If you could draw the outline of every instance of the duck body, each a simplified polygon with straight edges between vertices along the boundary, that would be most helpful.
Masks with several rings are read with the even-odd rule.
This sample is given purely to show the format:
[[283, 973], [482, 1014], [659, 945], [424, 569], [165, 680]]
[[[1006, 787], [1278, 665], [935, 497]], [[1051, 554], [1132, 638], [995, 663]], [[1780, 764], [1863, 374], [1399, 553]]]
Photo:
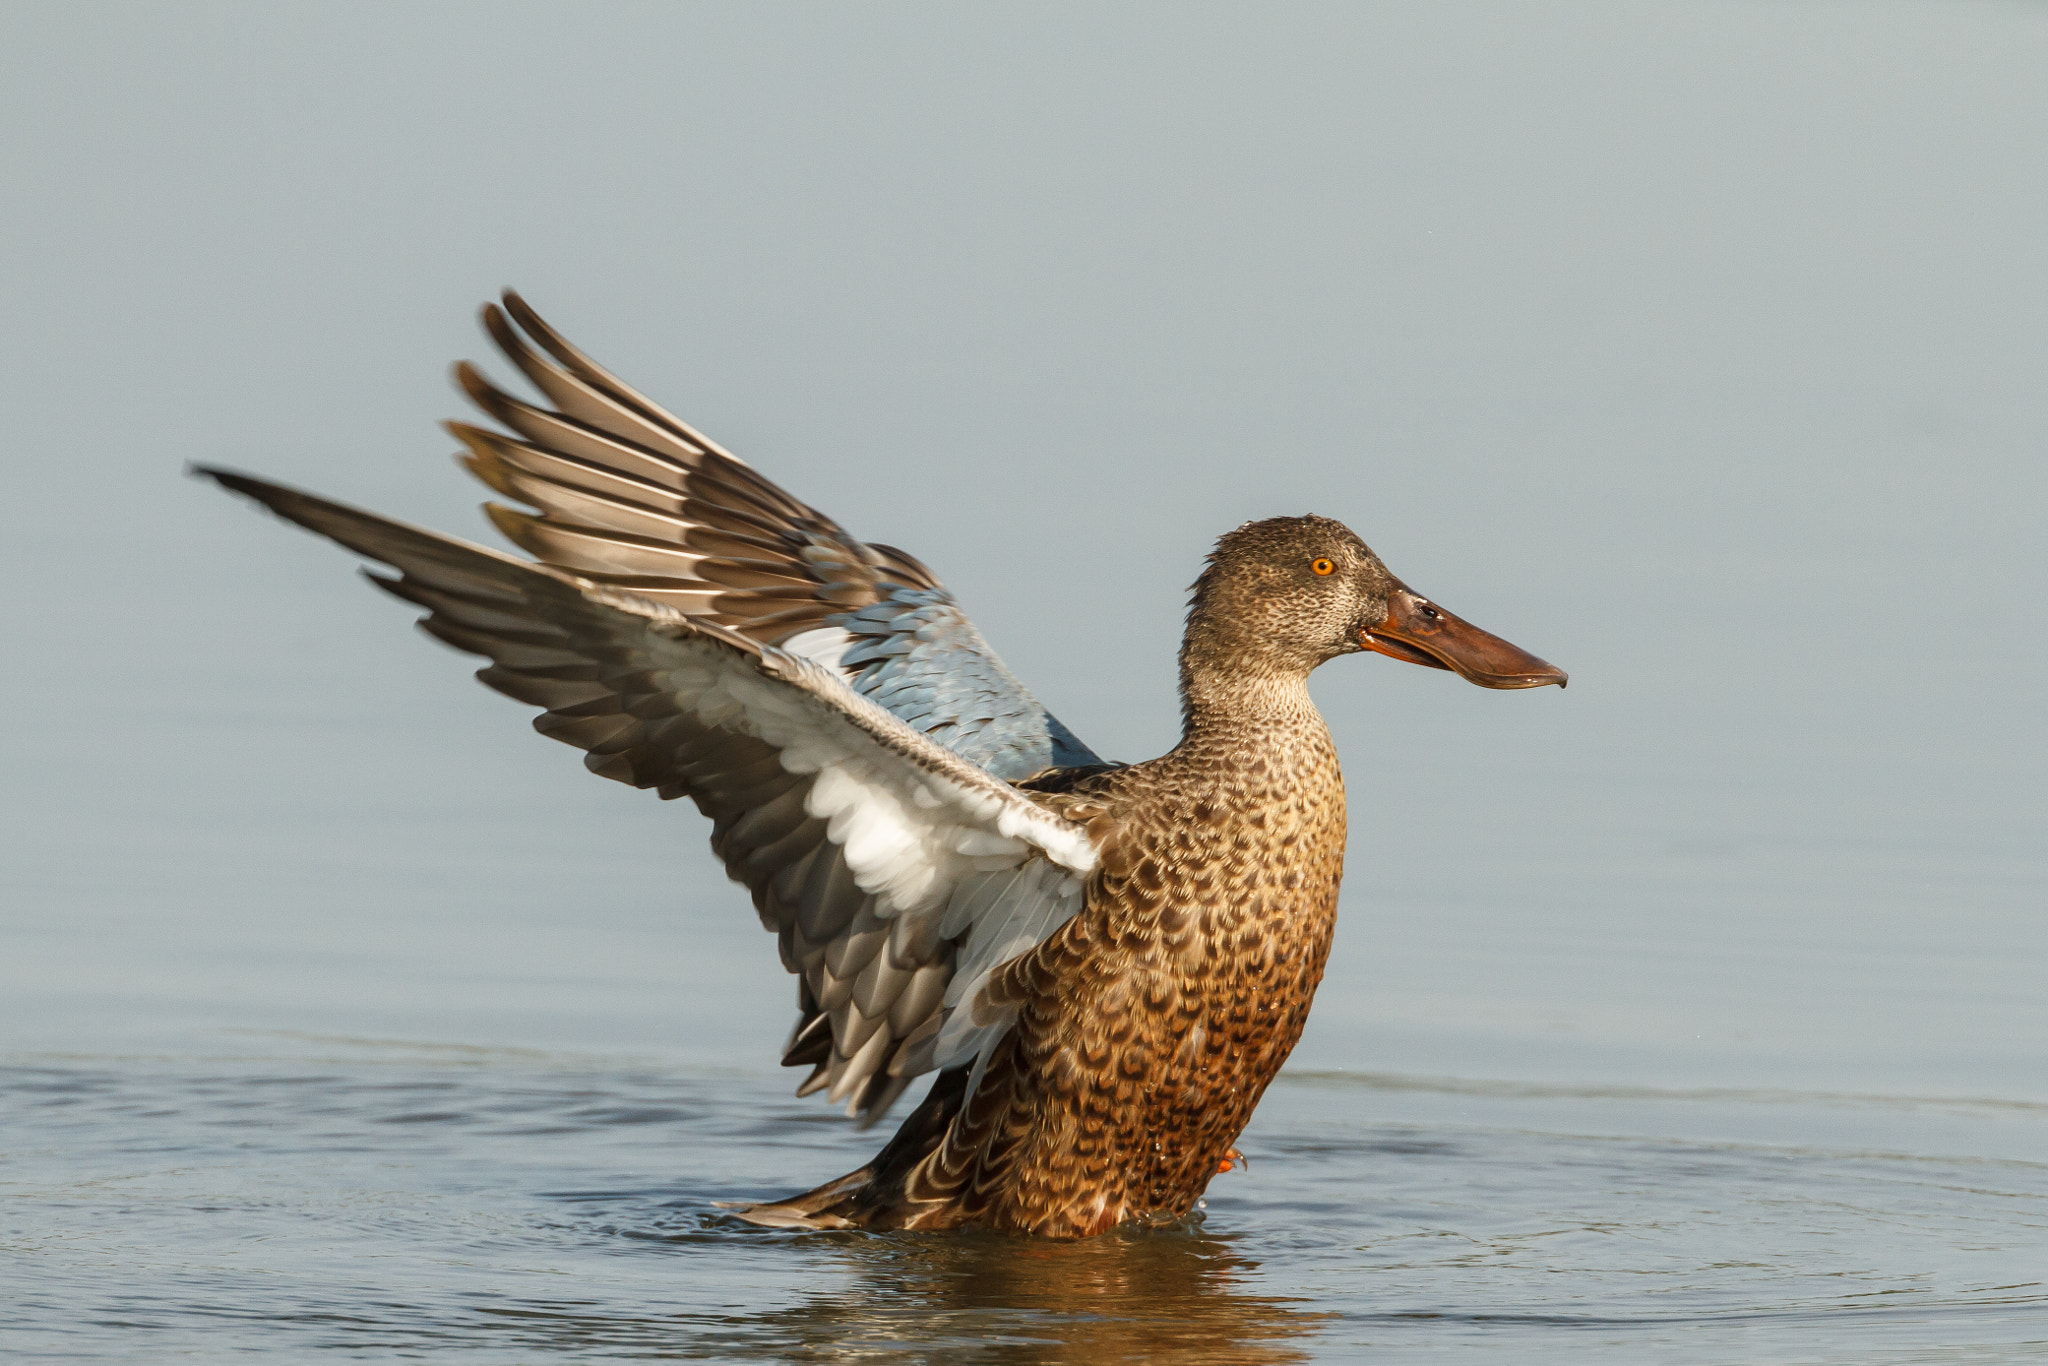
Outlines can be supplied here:
[[476, 404], [513, 434], [451, 423], [472, 473], [536, 512], [487, 505], [493, 523], [533, 558], [521, 559], [229, 470], [197, 471], [397, 573], [371, 581], [421, 608], [428, 634], [490, 661], [479, 680], [541, 710], [535, 729], [584, 750], [593, 773], [695, 803], [713, 822], [712, 843], [798, 978], [798, 1018], [782, 1063], [813, 1068], [797, 1094], [822, 1091], [870, 1124], [927, 1072], [932, 1086], [873, 1161], [802, 1195], [728, 1209], [765, 1226], [936, 1230], [974, 1227], [1063, 1239], [1189, 1215], [1301, 1035], [1332, 944], [1346, 843], [1345, 793], [1335, 745], [1306, 688], [1310, 672], [1336, 657], [1369, 651], [1454, 672], [1491, 689], [1564, 685], [1563, 672], [1459, 620], [1409, 589], [1342, 523], [1313, 515], [1249, 522], [1220, 538], [1193, 588], [1179, 662], [1182, 739], [1167, 755], [1135, 765], [1103, 763], [1021, 687], [930, 570], [904, 552], [861, 542], [614, 378], [509, 295], [484, 325], [553, 408], [513, 399], [464, 365], [457, 376]]
[[1017, 1021], [970, 1094], [950, 1094], [944, 1083], [902, 1129], [913, 1140], [815, 1194], [748, 1211], [768, 1222], [787, 1212], [813, 1225], [937, 1229], [976, 1226], [1059, 1238], [1088, 1237], [1124, 1222], [1176, 1221], [1194, 1208], [1302, 1032], [1332, 944], [1347, 825], [1341, 772], [1327, 729], [1303, 690], [1286, 715], [1255, 718], [1201, 717], [1175, 751], [1150, 762], [1074, 776], [1055, 771], [1021, 786], [1099, 838], [1102, 857], [1079, 914], [990, 983], [989, 1005], [1015, 1007]]
[[1346, 840], [1345, 790], [1334, 742], [1306, 687], [1309, 672], [1330, 657], [1356, 651], [1354, 594], [1336, 579], [1338, 563], [1357, 571], [1377, 562], [1340, 522], [1305, 516], [1248, 524], [1222, 539], [1194, 589], [1180, 663], [1183, 739], [1170, 753], [1142, 764], [1055, 771], [1018, 784], [1038, 801], [1087, 830], [1100, 855], [1079, 912], [1037, 948], [1006, 965], [983, 990], [983, 1009], [1016, 1012], [1008, 1038], [956, 1096], [935, 1087], [937, 1107], [911, 1117], [903, 1132], [922, 1136], [817, 1192], [746, 1212], [758, 1220], [793, 1215], [811, 1224], [935, 1229], [974, 1225], [1054, 1237], [1088, 1237], [1124, 1222], [1181, 1219], [1194, 1208], [1304, 1028], [1332, 943]]
[[1346, 836], [1344, 791], [1335, 748], [1303, 689], [1296, 716], [1202, 725], [1170, 755], [1112, 778], [1111, 811], [1117, 822], [1083, 913], [1011, 973], [1004, 990], [1022, 993], [1017, 1071], [1030, 1079], [1013, 1107], [1034, 1115], [1035, 1151], [1015, 1166], [1033, 1174], [991, 1212], [991, 1224], [1038, 1233], [1085, 1236], [1131, 1220], [1178, 1219], [1192, 1211], [1302, 1033], [1333, 939]]

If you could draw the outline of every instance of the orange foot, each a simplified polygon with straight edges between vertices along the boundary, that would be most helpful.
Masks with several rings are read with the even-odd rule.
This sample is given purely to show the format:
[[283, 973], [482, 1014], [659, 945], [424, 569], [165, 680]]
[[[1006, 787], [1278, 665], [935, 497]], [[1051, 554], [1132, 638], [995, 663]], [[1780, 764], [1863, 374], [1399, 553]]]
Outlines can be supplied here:
[[1235, 1167], [1248, 1169], [1248, 1159], [1234, 1146], [1226, 1150], [1218, 1169], [1219, 1174], [1231, 1172]]

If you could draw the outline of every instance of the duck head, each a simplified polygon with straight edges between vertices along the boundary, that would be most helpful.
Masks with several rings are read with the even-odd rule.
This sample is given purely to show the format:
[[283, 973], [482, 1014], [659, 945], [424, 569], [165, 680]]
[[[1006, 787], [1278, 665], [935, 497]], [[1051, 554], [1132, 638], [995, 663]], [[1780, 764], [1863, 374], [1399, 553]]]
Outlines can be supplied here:
[[1220, 539], [1193, 591], [1183, 654], [1183, 675], [1191, 677], [1209, 664], [1299, 677], [1336, 656], [1371, 651], [1410, 663], [1452, 671], [1479, 686], [1504, 690], [1567, 684], [1565, 671], [1467, 622], [1405, 586], [1355, 533], [1338, 521], [1306, 515], [1249, 522]]

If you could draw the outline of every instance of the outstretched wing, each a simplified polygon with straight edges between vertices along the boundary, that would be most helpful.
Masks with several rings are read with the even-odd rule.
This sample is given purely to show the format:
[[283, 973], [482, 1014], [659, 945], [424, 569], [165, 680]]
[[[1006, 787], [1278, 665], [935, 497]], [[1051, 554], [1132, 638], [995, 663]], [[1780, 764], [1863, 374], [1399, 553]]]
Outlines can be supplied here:
[[803, 1017], [784, 1059], [815, 1066], [801, 1093], [821, 1089], [872, 1121], [919, 1072], [972, 1063], [1007, 1029], [1007, 1020], [958, 1008], [995, 967], [1038, 943], [1075, 912], [1097, 851], [1086, 833], [851, 688], [840, 672], [723, 623], [556, 567], [538, 565], [227, 470], [196, 471], [399, 573], [369, 578], [428, 611], [420, 625], [443, 641], [492, 661], [477, 677], [498, 691], [543, 708], [535, 729], [585, 750], [592, 771], [672, 797], [688, 795], [714, 820], [713, 845], [733, 877], [749, 886], [764, 925], [778, 932], [785, 966], [800, 976]]
[[514, 435], [458, 422], [448, 427], [468, 447], [463, 462], [483, 483], [537, 511], [486, 505], [499, 530], [546, 565], [653, 600], [842, 672], [852, 687], [936, 741], [999, 777], [1016, 779], [1044, 769], [1100, 762], [1011, 675], [932, 571], [903, 551], [862, 542], [612, 376], [549, 327], [510, 290], [502, 307], [487, 304], [482, 319], [494, 342], [552, 406], [529, 405], [497, 388], [467, 362], [457, 368], [458, 381], [476, 405]]

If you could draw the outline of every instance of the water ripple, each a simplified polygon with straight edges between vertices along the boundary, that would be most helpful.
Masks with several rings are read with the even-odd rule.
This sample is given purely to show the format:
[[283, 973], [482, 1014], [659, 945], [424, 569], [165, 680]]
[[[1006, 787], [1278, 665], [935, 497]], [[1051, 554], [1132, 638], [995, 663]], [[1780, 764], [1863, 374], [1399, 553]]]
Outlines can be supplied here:
[[[1354, 1355], [1423, 1360], [1508, 1343], [1518, 1361], [1750, 1359], [1758, 1350], [1813, 1361], [1955, 1360], [2048, 1342], [2048, 1164], [1901, 1144], [1923, 1101], [1553, 1087], [1374, 1076], [1289, 1076], [1244, 1139], [1253, 1168], [1217, 1181], [1204, 1220], [1065, 1246], [987, 1235], [809, 1234], [749, 1227], [712, 1203], [784, 1192], [857, 1164], [873, 1142], [798, 1106], [774, 1079], [529, 1054], [317, 1041], [320, 1059], [36, 1061], [0, 1071], [6, 1149], [0, 1238], [16, 1293], [0, 1319], [0, 1346], [19, 1359], [81, 1359], [251, 1349], [382, 1355], [456, 1349], [477, 1360], [661, 1356], [753, 1360], [1269, 1363]], [[1942, 1100], [1931, 1123], [2000, 1126], [2030, 1112]]]

